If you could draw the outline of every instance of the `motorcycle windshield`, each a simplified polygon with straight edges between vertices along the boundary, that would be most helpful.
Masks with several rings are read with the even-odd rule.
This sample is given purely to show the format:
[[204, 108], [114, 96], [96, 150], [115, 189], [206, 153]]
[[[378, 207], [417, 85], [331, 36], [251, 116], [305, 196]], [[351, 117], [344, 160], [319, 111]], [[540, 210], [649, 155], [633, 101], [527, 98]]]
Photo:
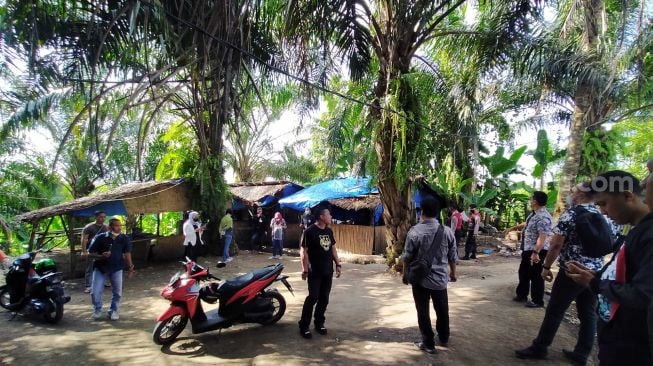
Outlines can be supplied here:
[[175, 275], [173, 275], [169, 282], [169, 285], [174, 285], [181, 277], [181, 272], [177, 272]]

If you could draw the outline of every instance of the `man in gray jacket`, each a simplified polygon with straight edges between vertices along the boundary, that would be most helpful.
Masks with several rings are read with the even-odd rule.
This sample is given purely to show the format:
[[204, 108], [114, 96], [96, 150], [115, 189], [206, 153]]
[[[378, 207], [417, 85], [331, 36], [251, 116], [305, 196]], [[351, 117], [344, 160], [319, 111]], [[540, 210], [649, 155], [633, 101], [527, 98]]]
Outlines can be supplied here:
[[[433, 242], [440, 225], [435, 218], [437, 214], [437, 202], [430, 197], [424, 199], [421, 204], [422, 212], [422, 221], [413, 227], [408, 232], [403, 255], [404, 267], [404, 283], [409, 284], [406, 276], [408, 265], [425, 253], [435, 253], [430, 272], [418, 283], [412, 285], [413, 295], [418, 317], [418, 323], [422, 338], [421, 342], [416, 340], [415, 344], [419, 349], [431, 354], [436, 353], [435, 346], [435, 336], [431, 323], [429, 311], [429, 303], [432, 298], [437, 318], [436, 323], [436, 328], [441, 345], [446, 347], [450, 337], [447, 285], [449, 281], [456, 282], [456, 268], [457, 252], [455, 236], [450, 228], [443, 226], [444, 231], [440, 242]], [[433, 250], [429, 250], [432, 245], [439, 245]]]

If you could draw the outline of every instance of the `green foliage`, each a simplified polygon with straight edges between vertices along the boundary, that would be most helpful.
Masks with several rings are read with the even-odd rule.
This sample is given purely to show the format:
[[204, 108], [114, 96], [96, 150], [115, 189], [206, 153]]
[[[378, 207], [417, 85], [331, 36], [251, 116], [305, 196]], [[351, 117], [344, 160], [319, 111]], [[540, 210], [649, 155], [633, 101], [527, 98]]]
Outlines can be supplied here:
[[[376, 176], [377, 159], [373, 144], [373, 129], [365, 115], [365, 107], [359, 103], [348, 101], [332, 95], [325, 95], [326, 111], [318, 120], [315, 127], [311, 131], [311, 155], [316, 163], [319, 174], [325, 178], [333, 178], [341, 175], [358, 176]], [[373, 86], [370, 77], [355, 83], [344, 81], [340, 76], [336, 76], [330, 80], [330, 88], [362, 100], [367, 98], [368, 90]]]
[[162, 145], [165, 144], [166, 148], [156, 167], [156, 171], [155, 176], [156, 180], [172, 179], [192, 176], [194, 169], [198, 166], [199, 154], [192, 130], [185, 123], [177, 123], [172, 125], [169, 129], [155, 140], [159, 150], [162, 151]]
[[468, 194], [463, 192], [458, 193], [460, 197], [464, 200], [467, 205], [475, 205], [480, 208], [485, 208], [489, 201], [496, 197], [499, 193], [499, 191], [495, 189], [489, 188], [491, 189], [485, 189], [482, 191], [478, 191], [472, 194]]
[[613, 128], [611, 132], [619, 135], [623, 143], [617, 145], [617, 161], [616, 166], [632, 173], [639, 178], [645, 177], [648, 173], [646, 167], [646, 162], [653, 157], [653, 144], [650, 142], [653, 141], [653, 119], [648, 120], [630, 119], [617, 124]]
[[441, 165], [440, 170], [434, 170], [428, 175], [429, 181], [433, 183], [433, 187], [437, 193], [451, 200], [456, 200], [459, 192], [462, 192], [464, 188], [474, 183], [474, 178], [462, 179], [461, 175], [454, 165], [453, 161], [453, 157], [450, 153]]
[[9, 243], [13, 242], [13, 253], [21, 252], [21, 244], [25, 242], [29, 235], [25, 227], [13, 221], [13, 217], [21, 213], [49, 206], [60, 202], [67, 197], [60, 178], [49, 170], [45, 163], [44, 159], [40, 157], [27, 162], [14, 161], [0, 166], [0, 221], [3, 230], [0, 230], [0, 248], [7, 251]]
[[479, 161], [485, 166], [492, 177], [498, 177], [513, 172], [517, 167], [518, 162], [526, 150], [528, 146], [523, 146], [517, 149], [507, 158], [504, 157], [505, 148], [502, 145], [495, 150], [494, 155], [486, 157], [480, 157]]
[[[159, 234], [163, 236], [175, 235], [177, 233], [179, 221], [182, 220], [182, 213], [178, 212], [165, 212], [161, 213], [161, 217], [159, 230]], [[156, 215], [142, 215], [140, 222], [140, 226], [145, 233], [151, 233], [155, 234], [157, 227], [157, 222]]]
[[308, 158], [298, 155], [292, 146], [285, 146], [281, 155], [280, 160], [274, 160], [268, 161], [265, 171], [269, 176], [279, 180], [286, 180], [295, 182], [305, 186], [319, 181], [322, 176], [317, 173], [317, 169], [314, 163]]
[[[622, 136], [616, 131], [607, 131], [603, 129], [595, 129], [585, 133], [582, 153], [579, 171], [579, 176], [581, 179], [588, 180], [600, 173], [610, 170], [617, 161], [618, 152], [623, 144]], [[641, 166], [645, 166], [645, 159]]]
[[542, 129], [538, 131], [537, 138], [537, 144], [536, 148], [532, 153], [534, 158], [537, 163], [532, 174], [535, 177], [543, 177], [550, 164], [554, 163], [564, 158], [566, 154], [566, 150], [554, 150], [551, 146], [550, 140], [548, 138], [546, 131]]

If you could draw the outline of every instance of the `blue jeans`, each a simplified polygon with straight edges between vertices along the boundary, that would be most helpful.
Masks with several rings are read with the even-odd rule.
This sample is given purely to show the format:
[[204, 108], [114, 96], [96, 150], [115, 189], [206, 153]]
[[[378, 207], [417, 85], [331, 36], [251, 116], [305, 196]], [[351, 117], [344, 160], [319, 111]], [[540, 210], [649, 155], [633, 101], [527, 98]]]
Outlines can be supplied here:
[[283, 240], [281, 239], [273, 239], [272, 242], [273, 246], [272, 248], [272, 252], [273, 256], [279, 255], [277, 256], [282, 256], [283, 252]]
[[223, 260], [227, 260], [231, 256], [229, 255], [230, 251], [230, 246], [233, 238], [233, 234], [231, 230], [227, 230], [224, 236], [223, 235], [224, 240], [223, 259]]
[[122, 283], [123, 279], [122, 274], [122, 270], [110, 274], [108, 273], [102, 273], [99, 269], [94, 269], [92, 279], [92, 283], [91, 294], [94, 310], [101, 310], [103, 305], [102, 297], [104, 289], [104, 284], [107, 277], [111, 283], [112, 297], [110, 311], [118, 311], [119, 309], [120, 301], [122, 293]]
[[580, 323], [578, 338], [574, 351], [577, 355], [587, 358], [589, 355], [593, 346], [596, 333], [596, 302], [596, 298], [588, 287], [583, 286], [576, 283], [567, 276], [563, 270], [560, 270], [557, 275], [553, 284], [550, 300], [547, 306], [544, 318], [537, 337], [533, 342], [533, 346], [540, 350], [545, 350], [551, 345], [555, 335], [564, 317], [565, 312], [574, 300], [576, 301], [576, 306]]

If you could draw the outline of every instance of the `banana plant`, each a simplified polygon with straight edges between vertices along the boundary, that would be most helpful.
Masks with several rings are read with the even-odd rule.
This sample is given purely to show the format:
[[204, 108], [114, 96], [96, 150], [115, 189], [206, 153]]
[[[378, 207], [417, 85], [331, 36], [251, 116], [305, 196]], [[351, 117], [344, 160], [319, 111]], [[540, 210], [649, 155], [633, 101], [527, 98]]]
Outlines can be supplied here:
[[454, 166], [452, 155], [450, 155], [442, 162], [442, 169], [431, 171], [428, 178], [436, 192], [441, 195], [455, 200], [459, 192], [460, 192], [467, 186], [474, 183], [474, 178], [461, 179], [462, 177], [458, 170]]
[[486, 206], [488, 202], [494, 198], [499, 194], [499, 190], [492, 188], [482, 190], [483, 192], [479, 191], [469, 194], [463, 192], [459, 192], [458, 195], [469, 205], [475, 205], [482, 210]]
[[542, 129], [538, 131], [536, 150], [529, 152], [533, 156], [537, 163], [532, 173], [533, 177], [540, 178], [540, 189], [544, 191], [545, 185], [545, 175], [550, 165], [562, 159], [566, 156], [566, 149], [560, 150], [554, 150], [551, 145], [550, 141], [545, 130]]
[[484, 165], [493, 179], [512, 172], [516, 170], [518, 162], [526, 150], [528, 146], [522, 146], [514, 151], [508, 159], [504, 157], [505, 147], [498, 147], [494, 154], [494, 155], [479, 158], [480, 164]]

